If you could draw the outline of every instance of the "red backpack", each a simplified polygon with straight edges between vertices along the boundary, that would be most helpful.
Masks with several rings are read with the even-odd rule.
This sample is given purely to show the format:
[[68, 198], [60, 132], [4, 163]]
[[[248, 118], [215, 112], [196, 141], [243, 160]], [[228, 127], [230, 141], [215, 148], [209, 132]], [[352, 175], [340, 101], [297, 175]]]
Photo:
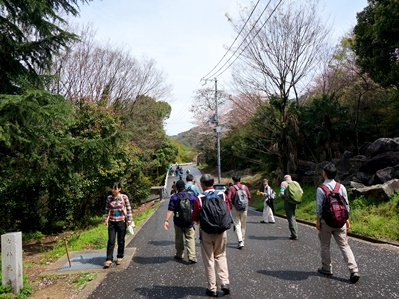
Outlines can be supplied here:
[[323, 190], [324, 190], [325, 194], [324, 200], [322, 206], [322, 217], [328, 226], [335, 228], [341, 228], [345, 224], [349, 217], [349, 213], [345, 204], [345, 198], [339, 193], [340, 185], [338, 181], [332, 191], [325, 185], [318, 186]]

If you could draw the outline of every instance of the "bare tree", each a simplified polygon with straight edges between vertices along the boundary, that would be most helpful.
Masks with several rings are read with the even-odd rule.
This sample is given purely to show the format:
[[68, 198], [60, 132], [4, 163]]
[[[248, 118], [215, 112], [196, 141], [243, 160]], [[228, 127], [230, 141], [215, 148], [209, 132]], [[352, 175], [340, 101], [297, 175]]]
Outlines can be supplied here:
[[110, 105], [113, 101], [117, 100], [126, 104], [140, 96], [145, 95], [159, 100], [168, 96], [170, 92], [170, 86], [166, 84], [166, 77], [164, 73], [157, 69], [155, 60], [151, 59], [143, 58], [139, 60], [131, 55], [128, 51], [122, 48], [112, 47], [110, 44], [102, 45], [95, 41], [95, 32], [89, 27], [82, 28], [80, 35], [82, 40], [73, 45], [70, 51], [66, 52], [55, 60], [52, 69], [52, 73], [58, 79], [50, 83], [48, 87], [50, 91], [60, 94], [72, 101], [83, 98], [87, 98], [93, 101], [97, 102], [106, 100], [106, 105]]
[[[264, 22], [251, 25], [243, 31], [247, 37], [245, 50], [241, 52], [239, 63], [235, 67], [233, 73], [234, 84], [238, 90], [252, 90], [254, 94], [264, 94], [267, 98], [276, 97], [280, 100], [272, 105], [279, 110], [277, 118], [279, 125], [276, 129], [280, 131], [274, 141], [277, 146], [280, 164], [284, 172], [289, 172], [295, 170], [295, 163], [296, 157], [295, 148], [289, 135], [293, 132], [299, 132], [294, 128], [298, 126], [294, 111], [299, 107], [301, 95], [306, 85], [311, 81], [312, 75], [320, 60], [329, 38], [329, 31], [323, 24], [319, 16], [317, 0], [310, 1], [296, 1], [284, 2], [283, 6], [270, 5], [264, 17]], [[243, 14], [240, 23], [241, 25], [248, 16]], [[238, 24], [236, 28], [242, 28]]]

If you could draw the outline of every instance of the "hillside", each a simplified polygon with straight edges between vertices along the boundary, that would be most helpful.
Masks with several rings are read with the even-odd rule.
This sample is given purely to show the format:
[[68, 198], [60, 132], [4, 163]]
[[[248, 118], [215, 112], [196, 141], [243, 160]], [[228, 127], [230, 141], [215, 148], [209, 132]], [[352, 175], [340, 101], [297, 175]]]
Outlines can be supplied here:
[[195, 127], [187, 131], [180, 133], [177, 135], [170, 136], [170, 138], [171, 138], [178, 141], [181, 144], [186, 146], [190, 148], [196, 148], [198, 140], [198, 136], [200, 135], [200, 129], [199, 127]]

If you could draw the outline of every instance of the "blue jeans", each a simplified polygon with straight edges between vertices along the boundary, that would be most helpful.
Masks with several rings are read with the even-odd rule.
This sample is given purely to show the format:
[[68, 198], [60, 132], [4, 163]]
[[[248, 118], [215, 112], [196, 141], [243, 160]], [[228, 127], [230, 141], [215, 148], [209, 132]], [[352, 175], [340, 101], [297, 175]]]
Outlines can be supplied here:
[[113, 260], [113, 255], [115, 244], [116, 234], [117, 236], [117, 241], [118, 245], [117, 254], [117, 258], [123, 258], [124, 256], [125, 239], [126, 229], [126, 223], [123, 221], [109, 221], [108, 224], [108, 236], [107, 251], [107, 255], [106, 260]]

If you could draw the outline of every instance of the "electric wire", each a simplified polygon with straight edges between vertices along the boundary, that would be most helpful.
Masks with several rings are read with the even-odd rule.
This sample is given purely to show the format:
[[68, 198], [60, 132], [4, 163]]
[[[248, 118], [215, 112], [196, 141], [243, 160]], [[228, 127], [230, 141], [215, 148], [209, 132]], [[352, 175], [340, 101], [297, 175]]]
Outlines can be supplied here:
[[283, 0], [280, 0], [279, 2], [273, 10], [266, 20], [255, 34], [240, 53], [236, 56], [234, 60], [222, 71], [221, 71], [223, 68], [234, 56], [238, 50], [245, 41], [245, 40], [259, 20], [261, 16], [262, 16], [269, 4], [270, 4], [271, 0], [270, 0], [268, 4], [264, 10], [263, 9], [262, 13], [251, 29], [243, 40], [242, 42], [234, 52], [230, 58], [224, 63], [222, 67], [220, 67], [213, 75], [208, 78], [203, 79], [206, 80], [210, 78], [211, 77], [216, 77], [221, 75], [231, 67], [231, 66], [241, 55], [251, 43], [254, 39], [259, 33], [261, 29], [265, 26], [268, 21], [272, 16], [275, 12], [280, 4], [281, 4]]
[[251, 12], [241, 29], [232, 43], [223, 56], [219, 61], [213, 68], [213, 69], [206, 74], [206, 75], [202, 77], [200, 81], [204, 80], [204, 79], [208, 78], [208, 75], [214, 71], [218, 65], [222, 62], [225, 57], [229, 52], [241, 34], [244, 29], [246, 25], [249, 21], [251, 17], [254, 12], [260, 1], [261, 0], [258, 0]]
[[[269, 0], [269, 1], [261, 13], [258, 18], [252, 26], [251, 28], [245, 36], [242, 41], [239, 45], [235, 50], [228, 60], [215, 72], [208, 78], [213, 77], [217, 77], [216, 75], [224, 68], [235, 55], [244, 43], [249, 35], [255, 27], [269, 6], [271, 2], [271, 0]], [[228, 69], [231, 65], [231, 64], [226, 68]], [[225, 72], [223, 70], [223, 72], [221, 74]], [[207, 77], [205, 80], [208, 79]], [[235, 58], [234, 62], [236, 60]], [[240, 54], [242, 53], [241, 51]]]

